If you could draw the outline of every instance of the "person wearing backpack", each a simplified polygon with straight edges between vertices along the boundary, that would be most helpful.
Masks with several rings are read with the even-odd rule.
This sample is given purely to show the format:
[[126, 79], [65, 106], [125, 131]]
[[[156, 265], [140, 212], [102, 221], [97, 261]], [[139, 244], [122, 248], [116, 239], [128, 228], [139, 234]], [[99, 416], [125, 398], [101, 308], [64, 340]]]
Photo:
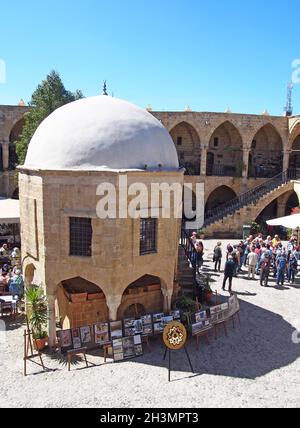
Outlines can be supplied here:
[[281, 285], [284, 286], [286, 270], [287, 270], [287, 260], [283, 253], [277, 259], [277, 286]]
[[260, 285], [263, 287], [268, 287], [268, 283], [270, 272], [271, 264], [271, 260], [269, 255], [267, 254], [265, 254], [263, 259], [261, 260], [260, 265]]
[[221, 242], [218, 242], [218, 243], [214, 250], [214, 256], [215, 268], [215, 272], [220, 272], [221, 270], [221, 263], [223, 255], [222, 253]]
[[289, 283], [294, 285], [295, 283], [295, 279], [298, 269], [298, 262], [296, 258], [292, 253], [289, 258], [288, 265], [288, 281]]

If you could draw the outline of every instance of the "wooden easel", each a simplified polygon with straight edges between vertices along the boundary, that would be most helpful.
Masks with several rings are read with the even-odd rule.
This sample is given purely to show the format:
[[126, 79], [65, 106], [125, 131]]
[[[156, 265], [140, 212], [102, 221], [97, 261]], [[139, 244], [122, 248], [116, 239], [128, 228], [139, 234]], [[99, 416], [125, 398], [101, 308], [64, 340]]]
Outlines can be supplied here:
[[[27, 361], [30, 361], [42, 367], [45, 372], [46, 369], [44, 365], [40, 351], [38, 351], [34, 352], [33, 341], [34, 341], [32, 331], [29, 326], [28, 318], [26, 317], [27, 328], [28, 329], [24, 331], [24, 376], [27, 376]], [[40, 360], [40, 364], [34, 361], [31, 361], [37, 358], [41, 359]]]
[[[164, 361], [167, 359], [167, 353], [169, 357], [168, 360], [168, 381], [171, 382], [171, 356], [172, 352], [179, 352], [177, 351], [173, 351], [170, 349], [166, 347], [165, 350], [164, 357]], [[194, 370], [189, 354], [186, 346], [184, 346], [184, 350], [190, 366], [191, 370], [191, 371], [194, 375]]]

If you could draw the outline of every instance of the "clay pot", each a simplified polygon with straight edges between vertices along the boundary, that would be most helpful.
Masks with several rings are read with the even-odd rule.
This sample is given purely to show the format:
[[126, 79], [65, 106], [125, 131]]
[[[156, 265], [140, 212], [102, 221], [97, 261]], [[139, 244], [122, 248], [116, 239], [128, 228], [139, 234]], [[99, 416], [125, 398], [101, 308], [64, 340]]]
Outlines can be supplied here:
[[34, 346], [35, 350], [40, 351], [41, 351], [45, 348], [48, 341], [48, 337], [41, 339], [37, 339], [32, 342], [34, 342]]

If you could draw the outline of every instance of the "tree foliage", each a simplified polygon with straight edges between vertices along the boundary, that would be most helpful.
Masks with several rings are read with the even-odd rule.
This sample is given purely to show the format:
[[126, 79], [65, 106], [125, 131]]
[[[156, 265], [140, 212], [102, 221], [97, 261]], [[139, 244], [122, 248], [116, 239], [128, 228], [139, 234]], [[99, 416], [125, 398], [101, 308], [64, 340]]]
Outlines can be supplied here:
[[32, 107], [30, 111], [25, 114], [25, 124], [22, 133], [16, 143], [16, 147], [19, 160], [19, 164], [24, 164], [29, 143], [38, 127], [44, 119], [45, 119], [58, 108], [73, 101], [83, 98], [82, 92], [78, 90], [74, 93], [67, 91], [58, 72], [52, 71], [41, 84], [40, 83], [32, 96], [29, 106]]

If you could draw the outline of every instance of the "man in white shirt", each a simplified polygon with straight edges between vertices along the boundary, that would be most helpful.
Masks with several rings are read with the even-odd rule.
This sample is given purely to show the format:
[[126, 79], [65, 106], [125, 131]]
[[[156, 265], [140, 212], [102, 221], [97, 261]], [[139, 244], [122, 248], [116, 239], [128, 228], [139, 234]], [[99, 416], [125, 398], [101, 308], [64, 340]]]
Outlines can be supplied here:
[[248, 279], [252, 279], [255, 280], [255, 276], [256, 268], [258, 260], [258, 257], [256, 253], [254, 247], [249, 254], [247, 259], [249, 267], [248, 274]]

